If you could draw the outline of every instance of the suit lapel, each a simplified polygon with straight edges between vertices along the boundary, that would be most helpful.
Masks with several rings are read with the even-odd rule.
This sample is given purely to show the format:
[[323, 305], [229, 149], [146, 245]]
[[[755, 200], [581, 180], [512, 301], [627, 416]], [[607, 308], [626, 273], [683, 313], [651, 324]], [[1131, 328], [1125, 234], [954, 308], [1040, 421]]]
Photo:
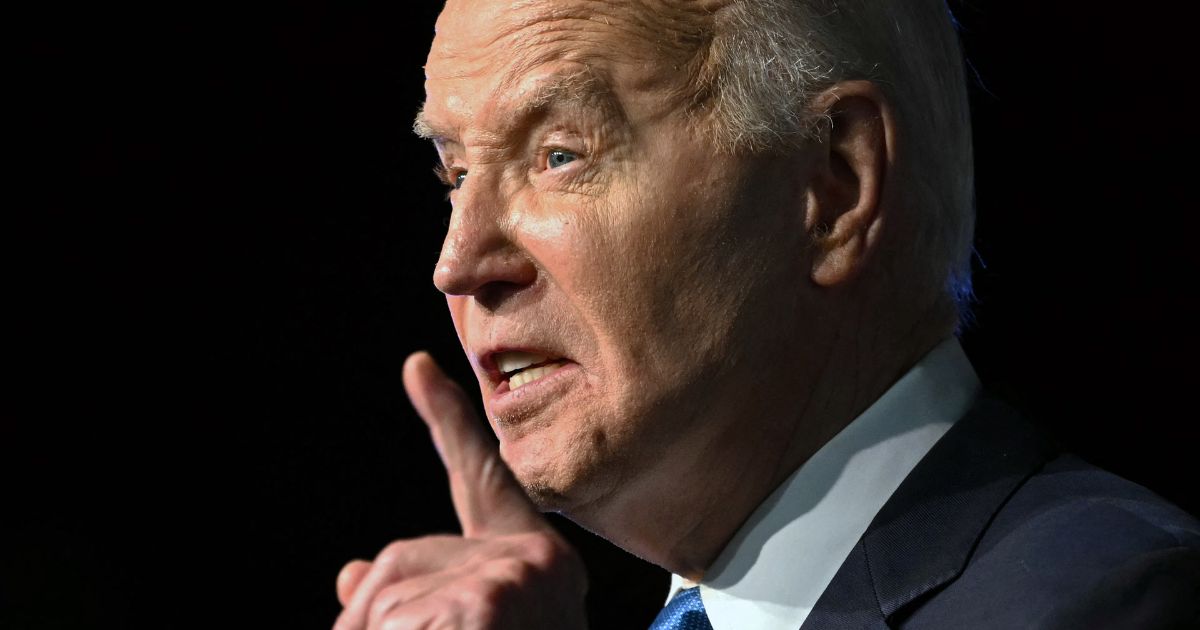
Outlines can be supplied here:
[[1021, 418], [1017, 412], [995, 399], [982, 395], [968, 414], [957, 422], [908, 476], [882, 508], [817, 603], [803, 626], [804, 630], [828, 628], [886, 628], [888, 620], [905, 607], [960, 575], [988, 523], [1013, 492], [1056, 452], [1045, 432]]

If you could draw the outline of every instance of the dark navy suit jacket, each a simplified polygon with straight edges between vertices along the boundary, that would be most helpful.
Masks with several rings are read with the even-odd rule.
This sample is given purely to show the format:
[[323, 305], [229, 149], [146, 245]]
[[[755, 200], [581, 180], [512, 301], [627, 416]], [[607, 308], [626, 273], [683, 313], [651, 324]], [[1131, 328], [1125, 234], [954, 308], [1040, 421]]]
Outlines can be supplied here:
[[1200, 628], [1200, 525], [1194, 518], [1141, 487], [1060, 452], [1046, 434], [1003, 403], [985, 396], [944, 436], [910, 474], [878, 514], [803, 624], [803, 630], [866, 628], [940, 629], [1109, 628]]

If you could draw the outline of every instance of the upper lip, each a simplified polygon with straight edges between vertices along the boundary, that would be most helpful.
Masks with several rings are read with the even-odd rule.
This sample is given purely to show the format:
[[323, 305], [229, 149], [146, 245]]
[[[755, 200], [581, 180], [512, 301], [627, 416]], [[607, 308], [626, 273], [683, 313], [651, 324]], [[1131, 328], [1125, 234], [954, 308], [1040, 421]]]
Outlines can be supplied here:
[[489, 381], [494, 387], [507, 380], [507, 376], [499, 370], [496, 361], [496, 356], [505, 352], [522, 352], [540, 355], [555, 360], [569, 360], [561, 351], [541, 345], [533, 344], [505, 344], [487, 348], [477, 354], [477, 363], [480, 369], [486, 374]]

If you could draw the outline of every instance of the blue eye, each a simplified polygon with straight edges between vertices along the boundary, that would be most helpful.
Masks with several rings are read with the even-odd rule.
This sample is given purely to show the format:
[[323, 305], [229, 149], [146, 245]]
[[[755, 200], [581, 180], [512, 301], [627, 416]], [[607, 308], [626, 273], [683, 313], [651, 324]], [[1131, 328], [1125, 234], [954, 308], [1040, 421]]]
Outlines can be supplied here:
[[547, 161], [547, 166], [551, 169], [557, 168], [576, 160], [578, 157], [574, 154], [568, 151], [557, 149], [552, 151], [548, 154]]
[[453, 188], [457, 190], [461, 188], [465, 181], [467, 174], [465, 171], [456, 174], [453, 181]]

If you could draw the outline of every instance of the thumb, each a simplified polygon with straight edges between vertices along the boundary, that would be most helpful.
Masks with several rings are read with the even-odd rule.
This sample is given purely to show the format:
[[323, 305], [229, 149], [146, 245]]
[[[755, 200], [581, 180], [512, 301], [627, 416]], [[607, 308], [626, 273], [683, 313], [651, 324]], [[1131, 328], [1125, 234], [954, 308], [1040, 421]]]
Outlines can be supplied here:
[[336, 589], [338, 600], [344, 607], [348, 606], [358, 586], [372, 567], [372, 563], [364, 560], [355, 560], [346, 564], [339, 573], [336, 580]]
[[526, 495], [503, 460], [463, 390], [443, 373], [428, 353], [418, 352], [409, 356], [404, 365], [403, 378], [405, 389], [416, 410], [429, 428], [435, 445], [448, 472], [453, 503], [465, 537], [470, 538], [543, 530], [549, 526]]

